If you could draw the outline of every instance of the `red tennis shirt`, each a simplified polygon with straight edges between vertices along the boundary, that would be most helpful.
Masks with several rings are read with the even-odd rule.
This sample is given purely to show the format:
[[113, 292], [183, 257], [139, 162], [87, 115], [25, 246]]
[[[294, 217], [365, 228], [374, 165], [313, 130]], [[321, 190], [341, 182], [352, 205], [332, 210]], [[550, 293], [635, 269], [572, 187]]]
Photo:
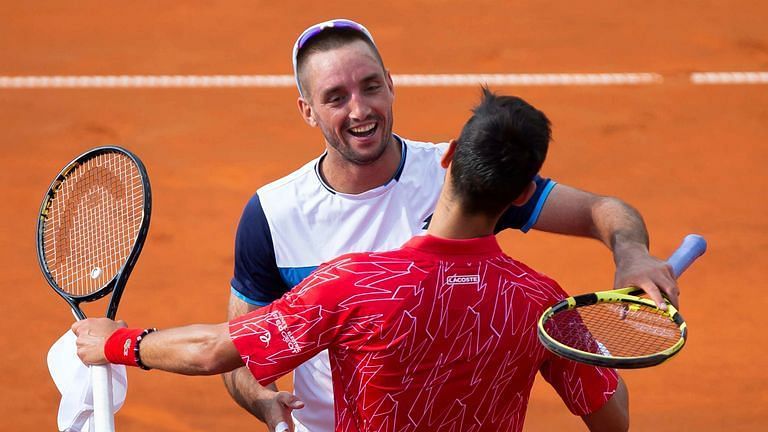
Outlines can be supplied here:
[[333, 375], [336, 431], [473, 431], [488, 430], [521, 431], [530, 391], [538, 371], [556, 390], [571, 412], [579, 416], [596, 411], [613, 395], [618, 381], [616, 371], [578, 364], [550, 353], [539, 342], [535, 331], [538, 318], [547, 307], [567, 296], [555, 281], [504, 255], [493, 236], [467, 240], [451, 240], [421, 235], [410, 240], [400, 249], [388, 252], [347, 254], [323, 265], [283, 297], [269, 305], [231, 321], [229, 334], [247, 366], [262, 386], [268, 384], [320, 352], [328, 348]]

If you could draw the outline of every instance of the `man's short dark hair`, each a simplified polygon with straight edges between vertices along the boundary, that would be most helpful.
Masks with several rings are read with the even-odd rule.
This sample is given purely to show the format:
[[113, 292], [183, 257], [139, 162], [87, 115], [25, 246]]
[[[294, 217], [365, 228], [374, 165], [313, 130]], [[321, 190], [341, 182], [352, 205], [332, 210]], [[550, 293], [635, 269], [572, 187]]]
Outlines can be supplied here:
[[473, 109], [473, 114], [464, 127], [458, 140], [451, 167], [452, 186], [467, 212], [497, 214], [509, 206], [511, 202], [522, 194], [540, 169], [545, 159], [551, 136], [550, 122], [543, 112], [538, 110], [519, 97], [497, 95], [483, 86], [481, 102]]
[[307, 60], [313, 53], [324, 52], [341, 47], [356, 41], [363, 41], [369, 46], [380, 64], [383, 70], [385, 70], [383, 61], [377, 48], [371, 40], [362, 33], [353, 29], [347, 28], [326, 28], [319, 34], [311, 39], [297, 52], [296, 59], [296, 65], [297, 73], [299, 78], [300, 92], [306, 95], [306, 86], [304, 80], [303, 71]]

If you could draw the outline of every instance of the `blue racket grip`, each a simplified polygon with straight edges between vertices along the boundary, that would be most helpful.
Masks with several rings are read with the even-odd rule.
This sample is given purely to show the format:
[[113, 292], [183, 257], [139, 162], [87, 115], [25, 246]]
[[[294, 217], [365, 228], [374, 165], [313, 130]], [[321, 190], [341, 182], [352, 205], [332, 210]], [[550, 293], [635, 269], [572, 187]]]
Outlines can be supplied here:
[[672, 267], [674, 277], [677, 279], [690, 265], [706, 251], [707, 245], [706, 241], [702, 236], [695, 234], [689, 234], [684, 239], [679, 248], [671, 255], [667, 261]]

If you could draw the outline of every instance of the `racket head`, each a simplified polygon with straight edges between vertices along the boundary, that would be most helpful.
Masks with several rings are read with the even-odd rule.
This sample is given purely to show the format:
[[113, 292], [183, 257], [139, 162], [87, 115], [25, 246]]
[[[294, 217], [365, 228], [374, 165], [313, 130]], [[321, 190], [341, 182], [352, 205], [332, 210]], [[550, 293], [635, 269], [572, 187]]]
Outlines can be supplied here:
[[70, 304], [78, 318], [85, 318], [77, 304], [96, 300], [112, 292], [113, 296], [107, 315], [113, 319], [125, 282], [142, 248], [148, 229], [151, 212], [151, 190], [145, 167], [137, 156], [125, 149], [115, 146], [105, 146], [89, 150], [71, 161], [55, 178], [43, 198], [37, 223], [37, 250], [40, 267], [49, 285]]
[[682, 349], [687, 339], [687, 326], [682, 316], [671, 304], [667, 304], [667, 310], [658, 309], [652, 300], [636, 296], [643, 290], [631, 287], [623, 289], [585, 294], [566, 298], [546, 310], [538, 321], [538, 335], [541, 342], [546, 348], [558, 355], [579, 362], [597, 366], [626, 369], [641, 368], [657, 365], [669, 359]]

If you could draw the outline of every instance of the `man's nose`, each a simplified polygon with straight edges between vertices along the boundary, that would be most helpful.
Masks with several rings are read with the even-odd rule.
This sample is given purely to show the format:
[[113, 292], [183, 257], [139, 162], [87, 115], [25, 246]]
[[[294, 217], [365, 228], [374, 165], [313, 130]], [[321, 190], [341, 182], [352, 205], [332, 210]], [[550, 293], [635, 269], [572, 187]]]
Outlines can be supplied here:
[[363, 120], [367, 119], [371, 112], [371, 107], [363, 96], [358, 94], [354, 94], [351, 98], [350, 103], [350, 118], [357, 120]]

